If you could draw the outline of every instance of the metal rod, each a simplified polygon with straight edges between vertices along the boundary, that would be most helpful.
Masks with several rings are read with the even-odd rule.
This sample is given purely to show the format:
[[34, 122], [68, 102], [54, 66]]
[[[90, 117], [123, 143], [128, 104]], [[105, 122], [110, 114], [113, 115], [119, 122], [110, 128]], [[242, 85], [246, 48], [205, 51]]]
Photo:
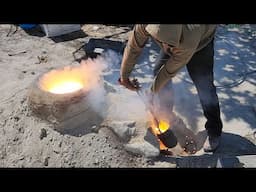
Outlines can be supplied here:
[[160, 135], [162, 132], [159, 127], [159, 122], [154, 114], [153, 110], [152, 109], [148, 104], [149, 103], [145, 102], [144, 98], [142, 94], [143, 94], [141, 89], [139, 89], [136, 91], [138, 95], [141, 99], [145, 105], [148, 110], [151, 114], [153, 118], [154, 123], [156, 124], [158, 131], [159, 129]]

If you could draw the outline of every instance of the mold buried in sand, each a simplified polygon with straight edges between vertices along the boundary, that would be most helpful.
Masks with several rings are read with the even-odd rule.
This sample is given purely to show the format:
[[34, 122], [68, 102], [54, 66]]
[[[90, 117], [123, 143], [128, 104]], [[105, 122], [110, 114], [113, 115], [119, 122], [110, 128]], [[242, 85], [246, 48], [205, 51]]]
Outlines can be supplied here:
[[[61, 69], [52, 70], [38, 77], [31, 87], [28, 95], [29, 99], [29, 106], [32, 111], [36, 116], [49, 122], [54, 125], [54, 129], [63, 132], [77, 128], [82, 126], [86, 128], [88, 132], [96, 131], [90, 128], [96, 125], [97, 126], [102, 121], [102, 117], [94, 110], [91, 103], [88, 99], [93, 87], [89, 83], [88, 78], [80, 66], [74, 67], [69, 66]], [[105, 103], [101, 104], [104, 108]], [[102, 81], [99, 78], [98, 81]]]

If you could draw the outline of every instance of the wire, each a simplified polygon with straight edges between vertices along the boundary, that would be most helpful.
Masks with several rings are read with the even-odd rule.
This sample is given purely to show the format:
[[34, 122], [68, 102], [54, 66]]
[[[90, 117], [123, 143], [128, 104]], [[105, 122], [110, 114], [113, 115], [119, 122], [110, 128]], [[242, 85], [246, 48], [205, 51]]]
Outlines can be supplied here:
[[[252, 71], [245, 72], [237, 74], [237, 75], [241, 77], [240, 78], [234, 82], [227, 84], [225, 84], [221, 85], [215, 87], [217, 88], [232, 88], [241, 84], [246, 80], [247, 76], [252, 74], [255, 73], [256, 73], [256, 70], [252, 70]], [[245, 61], [243, 56], [241, 56], [241, 52], [240, 54], [239, 49], [238, 51], [234, 50], [234, 47], [228, 40], [224, 39], [220, 39], [226, 43], [226, 45], [230, 47], [230, 50], [233, 50], [237, 52], [242, 63], [246, 63], [246, 61]], [[192, 84], [194, 83], [184, 78], [180, 77], [177, 77], [180, 79], [188, 83]], [[249, 36], [252, 36], [253, 32], [254, 31], [248, 32], [250, 31], [244, 31], [250, 34], [246, 34]], [[218, 37], [218, 34], [215, 35]]]
[[[246, 80], [247, 76], [252, 74], [255, 73], [256, 73], [256, 70], [254, 70], [249, 72], [237, 74], [242, 77], [238, 80], [232, 83], [220, 85], [218, 86], [214, 86], [217, 88], [232, 88], [237, 86], [241, 84]], [[181, 80], [187, 83], [192, 84], [194, 83], [184, 78], [180, 77], [177, 77]]]

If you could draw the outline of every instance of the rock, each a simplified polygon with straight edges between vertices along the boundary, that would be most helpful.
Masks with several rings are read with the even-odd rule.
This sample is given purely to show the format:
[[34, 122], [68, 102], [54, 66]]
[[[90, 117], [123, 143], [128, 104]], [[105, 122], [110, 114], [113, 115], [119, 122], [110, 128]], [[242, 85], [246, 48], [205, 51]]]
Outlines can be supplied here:
[[95, 165], [98, 165], [99, 164], [99, 160], [96, 158], [94, 162]]
[[112, 122], [108, 122], [107, 125], [118, 137], [124, 141], [128, 142], [129, 139], [130, 141], [131, 136], [134, 135], [136, 127], [135, 129], [135, 126], [136, 122], [132, 121], [110, 121]]
[[141, 142], [130, 143], [125, 145], [125, 149], [128, 151], [133, 153], [136, 154], [142, 155], [149, 158], [151, 157], [155, 157], [159, 156], [160, 152], [159, 148], [154, 146], [149, 143], [145, 141], [141, 141]]
[[59, 150], [54, 149], [53, 152], [57, 154], [61, 153], [60, 152]]
[[91, 128], [92, 132], [97, 132], [99, 128], [97, 127], [99, 126], [93, 125]]
[[15, 121], [19, 121], [21, 119], [17, 116], [15, 116], [14, 119]]
[[17, 142], [19, 139], [16, 135], [13, 139], [13, 142]]
[[134, 127], [129, 129], [128, 130], [128, 135], [132, 136], [135, 135], [136, 128]]
[[44, 166], [48, 166], [49, 158], [51, 157], [46, 157], [44, 161]]
[[47, 131], [43, 128], [42, 130], [41, 128], [40, 139], [41, 140], [45, 137], [47, 137]]
[[4, 159], [7, 155], [6, 148], [5, 150], [4, 146], [0, 146], [0, 159]]
[[129, 152], [147, 157], [149, 157], [150, 158], [159, 156], [160, 152], [159, 145], [159, 143], [157, 139], [149, 130], [145, 128], [146, 131], [143, 131], [138, 134], [133, 138], [131, 140], [128, 144], [124, 145], [125, 150]]
[[23, 155], [19, 157], [18, 156], [18, 160], [23, 160], [25, 157]]
[[24, 133], [24, 128], [23, 127], [19, 127], [18, 129], [19, 133]]

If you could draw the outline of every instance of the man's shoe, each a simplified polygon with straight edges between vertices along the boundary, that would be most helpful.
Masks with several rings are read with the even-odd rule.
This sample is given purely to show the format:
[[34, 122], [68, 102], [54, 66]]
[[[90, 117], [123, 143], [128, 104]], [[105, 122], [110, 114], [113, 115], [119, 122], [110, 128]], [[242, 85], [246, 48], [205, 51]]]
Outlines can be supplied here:
[[213, 152], [217, 149], [220, 144], [221, 138], [221, 136], [208, 136], [204, 145], [204, 151], [207, 152]]

